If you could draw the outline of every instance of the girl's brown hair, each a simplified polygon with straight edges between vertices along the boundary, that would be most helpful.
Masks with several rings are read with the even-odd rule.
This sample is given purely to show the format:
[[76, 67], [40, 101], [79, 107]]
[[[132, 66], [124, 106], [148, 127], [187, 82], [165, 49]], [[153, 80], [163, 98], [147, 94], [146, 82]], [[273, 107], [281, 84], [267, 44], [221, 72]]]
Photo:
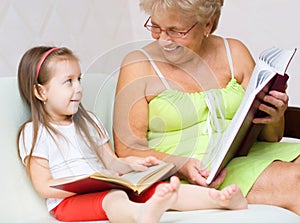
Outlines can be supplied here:
[[[27, 171], [30, 173], [30, 162], [37, 140], [39, 128], [40, 124], [44, 126], [54, 140], [54, 136], [59, 134], [50, 123], [49, 117], [47, 111], [45, 110], [43, 102], [36, 97], [33, 90], [39, 86], [47, 83], [51, 80], [52, 76], [51, 68], [48, 65], [50, 61], [70, 60], [74, 60], [78, 61], [78, 58], [74, 55], [72, 51], [65, 47], [54, 49], [45, 59], [45, 53], [52, 49], [54, 47], [42, 46], [29, 49], [22, 57], [18, 67], [18, 85], [21, 98], [26, 103], [30, 110], [31, 116], [20, 128], [18, 133], [17, 144], [19, 149], [20, 136], [25, 126], [28, 122], [32, 122], [33, 128], [32, 138], [33, 137], [30, 153], [27, 159], [26, 166]], [[97, 130], [99, 137], [103, 137], [104, 134], [95, 122], [90, 116], [81, 103], [80, 102], [79, 108], [77, 113], [73, 115], [73, 119], [76, 130], [86, 141], [86, 142], [95, 152], [99, 156], [96, 150], [99, 146], [91, 137], [88, 130], [88, 124], [92, 125]], [[39, 62], [44, 59], [43, 63], [41, 65], [37, 75], [36, 75]]]

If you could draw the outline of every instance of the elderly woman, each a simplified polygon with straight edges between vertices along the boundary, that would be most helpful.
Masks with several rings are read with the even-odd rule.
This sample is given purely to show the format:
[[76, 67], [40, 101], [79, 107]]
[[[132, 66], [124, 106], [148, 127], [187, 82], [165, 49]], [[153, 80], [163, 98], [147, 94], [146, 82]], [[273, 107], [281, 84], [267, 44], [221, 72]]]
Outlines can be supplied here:
[[250, 203], [258, 203], [276, 205], [289, 209], [300, 215], [300, 157], [300, 148], [299, 144], [277, 142], [283, 137], [284, 113], [288, 104], [288, 97], [286, 93], [272, 91], [264, 97], [265, 104], [260, 105], [259, 109], [267, 113], [267, 118], [255, 118], [252, 122], [265, 124], [248, 156], [235, 158], [231, 161], [212, 184], [208, 185], [204, 182], [209, 172], [201, 163], [204, 154], [213, 144], [224, 130], [233, 117], [241, 101], [255, 65], [254, 61], [245, 45], [237, 39], [227, 39], [212, 34], [217, 27], [223, 0], [141, 0], [140, 5], [143, 10], [150, 15], [144, 26], [151, 34], [155, 41], [141, 49], [130, 53], [125, 57], [120, 71], [115, 102], [114, 131], [116, 152], [120, 156], [126, 156], [135, 155], [144, 157], [151, 155], [169, 162], [175, 163], [178, 169], [178, 176], [194, 184], [222, 188], [232, 183], [239, 185]]

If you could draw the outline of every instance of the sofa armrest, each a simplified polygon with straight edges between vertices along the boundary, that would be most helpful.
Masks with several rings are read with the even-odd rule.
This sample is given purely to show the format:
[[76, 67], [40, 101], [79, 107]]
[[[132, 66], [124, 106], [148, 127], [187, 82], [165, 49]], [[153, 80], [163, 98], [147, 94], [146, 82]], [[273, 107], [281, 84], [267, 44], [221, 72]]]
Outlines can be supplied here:
[[285, 122], [284, 137], [296, 138], [300, 139], [300, 107], [288, 107], [285, 113]]

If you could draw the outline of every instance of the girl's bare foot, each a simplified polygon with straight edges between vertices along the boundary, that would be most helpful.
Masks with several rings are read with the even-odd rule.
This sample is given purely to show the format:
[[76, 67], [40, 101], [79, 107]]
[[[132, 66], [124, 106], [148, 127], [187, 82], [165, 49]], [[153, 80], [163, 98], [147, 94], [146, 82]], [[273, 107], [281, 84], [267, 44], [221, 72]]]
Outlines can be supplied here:
[[209, 192], [210, 197], [215, 200], [220, 207], [221, 208], [231, 209], [235, 210], [240, 209], [246, 209], [248, 206], [247, 200], [246, 199], [242, 193], [239, 187], [233, 184], [233, 185], [228, 186], [225, 188], [219, 191], [220, 190], [211, 189]]
[[137, 219], [136, 217], [136, 222], [151, 223], [158, 223], [163, 213], [168, 210], [177, 199], [179, 186], [180, 186], [180, 182], [178, 178], [174, 176], [172, 177], [171, 178], [170, 183], [165, 183], [158, 185], [155, 192], [152, 197], [137, 210], [138, 212]]

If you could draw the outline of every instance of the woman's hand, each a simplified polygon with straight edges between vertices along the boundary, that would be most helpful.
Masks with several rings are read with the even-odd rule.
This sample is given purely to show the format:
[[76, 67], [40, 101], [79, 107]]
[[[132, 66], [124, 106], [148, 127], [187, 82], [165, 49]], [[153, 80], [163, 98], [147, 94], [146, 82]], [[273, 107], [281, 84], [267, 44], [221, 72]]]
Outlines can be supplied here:
[[259, 109], [260, 110], [268, 114], [268, 116], [263, 118], [256, 118], [252, 121], [258, 124], [270, 124], [279, 122], [284, 115], [286, 108], [287, 110], [288, 104], [288, 95], [285, 93], [277, 91], [270, 91], [268, 95], [266, 95], [263, 99], [265, 103], [260, 104]]
[[221, 172], [217, 178], [209, 185], [206, 183], [206, 179], [209, 175], [209, 171], [206, 169], [201, 168], [201, 163], [200, 161], [196, 159], [191, 158], [178, 170], [178, 174], [181, 179], [186, 179], [189, 183], [207, 187], [212, 187], [216, 188], [221, 184], [225, 177], [226, 173], [225, 169]]
[[132, 171], [143, 171], [147, 170], [148, 167], [151, 166], [159, 164], [160, 161], [156, 158], [152, 156], [149, 156], [145, 158], [133, 156], [128, 156], [130, 157], [120, 158], [119, 159], [120, 161], [127, 165], [128, 165], [129, 168], [124, 169], [124, 173], [123, 171], [122, 174]]
[[278, 141], [282, 138], [284, 130], [284, 114], [288, 106], [288, 102], [289, 98], [287, 94], [283, 92], [275, 91], [270, 91], [268, 95], [266, 95], [263, 99], [265, 103], [260, 104], [259, 109], [260, 110], [268, 114], [268, 116], [261, 118], [255, 118], [253, 119], [253, 123], [258, 124], [265, 124], [265, 125], [262, 131], [259, 136], [259, 140], [269, 141], [271, 142]]

